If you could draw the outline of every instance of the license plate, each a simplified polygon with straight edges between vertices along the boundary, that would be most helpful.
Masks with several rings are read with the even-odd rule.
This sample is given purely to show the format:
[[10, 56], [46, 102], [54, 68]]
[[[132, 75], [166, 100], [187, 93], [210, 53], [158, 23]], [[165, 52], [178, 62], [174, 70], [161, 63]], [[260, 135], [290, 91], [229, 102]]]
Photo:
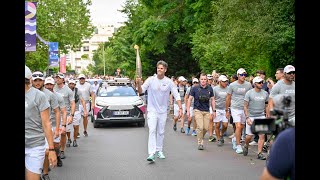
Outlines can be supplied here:
[[116, 115], [128, 115], [129, 113], [129, 111], [114, 111], [113, 114]]

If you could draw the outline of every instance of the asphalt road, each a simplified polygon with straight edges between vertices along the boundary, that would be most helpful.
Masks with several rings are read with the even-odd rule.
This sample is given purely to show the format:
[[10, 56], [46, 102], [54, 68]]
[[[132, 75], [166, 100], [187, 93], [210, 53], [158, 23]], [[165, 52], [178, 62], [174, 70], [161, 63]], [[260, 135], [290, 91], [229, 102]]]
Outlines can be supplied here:
[[[136, 179], [141, 180], [148, 179], [187, 179], [248, 180], [258, 180], [265, 164], [265, 161], [256, 159], [257, 153], [257, 146], [250, 146], [248, 156], [238, 155], [232, 149], [231, 140], [225, 136], [225, 144], [221, 147], [217, 147], [216, 142], [208, 142], [208, 134], [206, 134], [204, 148], [203, 152], [198, 150], [196, 137], [190, 135], [186, 135], [177, 130], [175, 133], [172, 128], [172, 119], [168, 117], [165, 131], [164, 148], [164, 153], [167, 159], [156, 159], [156, 163], [150, 163], [146, 161], [147, 155], [148, 127], [138, 127], [135, 125], [116, 125], [109, 127], [93, 128], [93, 124], [89, 121], [88, 128], [89, 137], [82, 137], [78, 139], [78, 147], [74, 147], [66, 148], [65, 153], [66, 157], [63, 161], [63, 166], [54, 168], [49, 174], [52, 180], [93, 180], [126, 179]], [[230, 125], [228, 132], [233, 131]], [[83, 130], [81, 124], [81, 131]]]

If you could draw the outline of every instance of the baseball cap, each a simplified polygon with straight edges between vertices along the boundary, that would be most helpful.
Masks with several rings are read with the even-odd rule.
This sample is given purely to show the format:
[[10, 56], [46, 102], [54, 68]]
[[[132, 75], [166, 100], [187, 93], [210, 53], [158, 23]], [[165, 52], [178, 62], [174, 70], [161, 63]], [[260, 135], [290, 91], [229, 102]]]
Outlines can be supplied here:
[[181, 81], [179, 82], [183, 81], [187, 81], [187, 79], [186, 79], [182, 76], [181, 75], [178, 79], [178, 81]]
[[73, 79], [69, 79], [68, 81], [69, 85], [71, 83], [76, 84], [76, 81]]
[[25, 65], [25, 78], [27, 79], [31, 79], [32, 77], [32, 73], [30, 69]]
[[200, 81], [196, 78], [193, 78], [192, 82], [195, 83], [195, 82], [199, 82]]
[[253, 83], [255, 83], [263, 81], [263, 80], [260, 76], [256, 76], [253, 80]]
[[55, 77], [57, 77], [58, 75], [59, 78], [64, 79], [65, 77], [63, 73], [57, 73]]
[[218, 81], [228, 81], [228, 78], [224, 75], [220, 75], [218, 79]]
[[42, 72], [38, 71], [36, 71], [32, 73], [32, 80], [34, 80], [39, 79], [44, 80], [44, 76]]
[[294, 72], [295, 71], [295, 67], [291, 65], [287, 65], [286, 67], [285, 65], [284, 72], [284, 73], [288, 73], [293, 71]]
[[86, 78], [84, 74], [80, 74], [78, 77], [78, 79], [82, 78]]
[[246, 72], [244, 68], [240, 68], [237, 70], [237, 74], [247, 73]]
[[48, 77], [46, 78], [45, 79], [44, 85], [45, 84], [53, 84], [54, 86], [55, 82], [54, 79], [52, 77]]
[[211, 74], [207, 74], [207, 78], [210, 79], [214, 78], [213, 77]]

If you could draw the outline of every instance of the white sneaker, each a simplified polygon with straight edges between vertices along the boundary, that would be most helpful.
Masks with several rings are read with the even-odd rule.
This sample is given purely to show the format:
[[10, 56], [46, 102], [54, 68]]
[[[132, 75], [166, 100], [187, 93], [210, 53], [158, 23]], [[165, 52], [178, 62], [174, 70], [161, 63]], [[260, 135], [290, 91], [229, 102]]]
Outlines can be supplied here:
[[237, 148], [236, 142], [236, 138], [234, 136], [232, 139], [232, 146], [233, 150], [236, 150]]
[[228, 137], [231, 139], [235, 136], [234, 132], [233, 134]]
[[236, 153], [240, 154], [243, 153], [243, 149], [242, 149], [241, 145], [237, 145], [236, 152]]
[[253, 141], [248, 144], [252, 146], [254, 145], [258, 145], [258, 143], [254, 141]]

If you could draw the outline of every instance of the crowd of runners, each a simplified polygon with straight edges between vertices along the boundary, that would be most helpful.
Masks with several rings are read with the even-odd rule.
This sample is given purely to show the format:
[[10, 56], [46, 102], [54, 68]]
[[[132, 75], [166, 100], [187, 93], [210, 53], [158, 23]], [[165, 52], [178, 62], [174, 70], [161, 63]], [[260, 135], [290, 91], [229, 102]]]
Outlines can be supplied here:
[[[250, 126], [255, 118], [268, 117], [273, 106], [272, 98], [279, 94], [289, 94], [294, 97], [295, 91], [295, 67], [288, 65], [284, 68], [278, 68], [275, 74], [276, 83], [270, 78], [266, 79], [264, 70], [257, 70], [255, 76], [248, 77], [246, 70], [242, 67], [231, 77], [215, 72], [211, 74], [202, 74], [198, 77], [192, 77], [188, 80], [182, 76], [178, 78], [171, 78], [177, 88], [178, 94], [169, 96], [168, 102], [173, 108], [173, 130], [197, 137], [197, 149], [204, 150], [204, 136], [208, 131], [210, 142], [217, 142], [217, 146], [223, 146], [228, 124], [232, 124], [234, 133], [228, 137], [232, 139], [232, 148], [239, 154], [248, 155], [248, 145], [258, 145], [258, 159], [265, 160], [266, 158], [262, 152], [262, 147], [265, 140], [265, 135], [254, 135], [251, 131]], [[25, 155], [26, 179], [39, 179], [50, 180], [49, 171], [56, 166], [62, 167], [64, 159], [68, 156], [67, 148], [72, 147], [78, 148], [77, 138], [90, 136], [87, 129], [88, 123], [88, 115], [94, 107], [95, 96], [98, 86], [96, 81], [93, 85], [85, 81], [87, 77], [83, 74], [67, 77], [62, 72], [46, 78], [40, 70], [32, 72], [26, 65], [25, 70]], [[143, 97], [148, 105], [148, 92], [144, 92]], [[165, 158], [163, 152], [159, 151], [158, 157]], [[294, 117], [294, 107], [292, 107], [290, 117]], [[152, 152], [148, 158], [154, 161]], [[96, 76], [98, 80], [107, 78]], [[183, 126], [186, 119], [188, 127]], [[80, 129], [80, 123], [83, 123], [83, 129]], [[142, 86], [143, 91], [147, 90]], [[244, 141], [244, 146], [240, 145]]]

